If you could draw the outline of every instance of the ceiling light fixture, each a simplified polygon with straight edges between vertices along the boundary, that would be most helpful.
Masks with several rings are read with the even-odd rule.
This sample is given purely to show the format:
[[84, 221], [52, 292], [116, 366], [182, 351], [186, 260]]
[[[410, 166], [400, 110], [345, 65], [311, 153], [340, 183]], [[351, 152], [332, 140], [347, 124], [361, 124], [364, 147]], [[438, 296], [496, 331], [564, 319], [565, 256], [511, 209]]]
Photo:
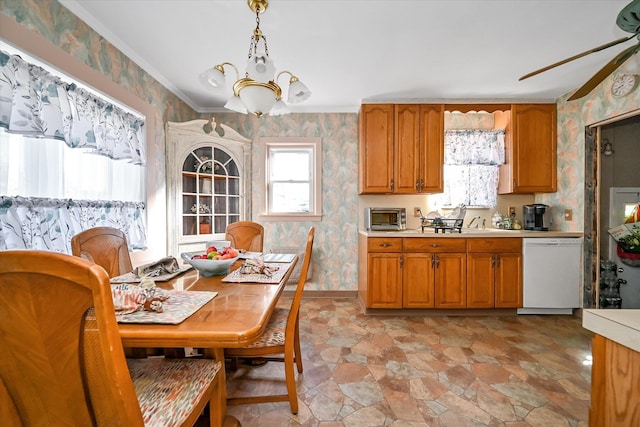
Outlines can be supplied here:
[[305, 85], [294, 75], [288, 71], [282, 71], [275, 75], [275, 66], [269, 56], [267, 41], [260, 28], [260, 14], [268, 8], [268, 0], [247, 0], [248, 5], [251, 10], [256, 13], [256, 27], [251, 38], [247, 65], [245, 76], [241, 79], [237, 67], [228, 61], [219, 64], [201, 74], [201, 80], [215, 88], [225, 87], [225, 66], [229, 66], [235, 70], [237, 80], [233, 85], [233, 95], [225, 105], [225, 108], [245, 114], [249, 112], [259, 117], [268, 114], [275, 116], [289, 113], [287, 106], [282, 99], [282, 90], [277, 81], [284, 74], [289, 74], [288, 103], [292, 104], [301, 102], [309, 98], [311, 93]]

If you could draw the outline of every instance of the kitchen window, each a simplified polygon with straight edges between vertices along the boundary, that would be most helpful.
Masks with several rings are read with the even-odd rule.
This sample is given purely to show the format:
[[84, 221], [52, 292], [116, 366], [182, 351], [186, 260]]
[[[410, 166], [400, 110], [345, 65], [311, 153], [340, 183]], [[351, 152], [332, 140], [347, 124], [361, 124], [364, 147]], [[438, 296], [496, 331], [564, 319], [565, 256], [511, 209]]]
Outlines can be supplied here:
[[261, 138], [259, 142], [263, 144], [264, 173], [262, 175], [264, 179], [264, 194], [260, 219], [264, 220], [291, 221], [319, 221], [322, 215], [321, 170], [322, 147], [320, 138]]
[[499, 166], [505, 162], [505, 129], [485, 130], [475, 129], [477, 130], [445, 130], [444, 152], [444, 192], [433, 196], [433, 205], [448, 208], [463, 204], [468, 207], [487, 208], [497, 207], [497, 192], [499, 173]]

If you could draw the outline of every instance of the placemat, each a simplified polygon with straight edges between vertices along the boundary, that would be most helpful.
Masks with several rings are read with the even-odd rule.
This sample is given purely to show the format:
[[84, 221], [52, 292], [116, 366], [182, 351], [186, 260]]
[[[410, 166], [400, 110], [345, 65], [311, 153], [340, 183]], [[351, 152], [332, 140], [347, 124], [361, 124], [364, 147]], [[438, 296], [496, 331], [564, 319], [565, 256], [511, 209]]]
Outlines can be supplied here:
[[178, 291], [170, 293], [169, 299], [163, 302], [163, 312], [138, 311], [128, 314], [120, 315], [116, 315], [117, 323], [137, 323], [160, 324], [176, 324], [180, 323], [200, 309], [204, 305], [218, 294], [217, 292], [203, 291]]
[[265, 253], [264, 255], [263, 253], [263, 258], [264, 262], [288, 263], [292, 262], [295, 256], [295, 254], [287, 253]]
[[[139, 277], [132, 272], [131, 272], [125, 274], [111, 278], [110, 283], [118, 284], [119, 283], [139, 283], [143, 277]], [[167, 281], [193, 268], [190, 264], [186, 264], [180, 266], [178, 271], [168, 274], [162, 275], [155, 277], [151, 277], [155, 281]]]
[[235, 270], [222, 279], [222, 282], [247, 283], [279, 283], [288, 270], [288, 266], [283, 266], [282, 263], [265, 263], [265, 265], [275, 270], [271, 275], [259, 274], [246, 274], [240, 273], [239, 269]]

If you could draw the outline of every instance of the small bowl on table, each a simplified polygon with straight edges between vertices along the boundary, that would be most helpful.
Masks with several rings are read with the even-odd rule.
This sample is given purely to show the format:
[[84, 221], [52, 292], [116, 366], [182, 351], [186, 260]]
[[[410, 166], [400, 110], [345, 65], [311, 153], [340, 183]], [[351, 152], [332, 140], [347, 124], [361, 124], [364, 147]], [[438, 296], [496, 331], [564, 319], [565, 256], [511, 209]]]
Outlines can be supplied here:
[[229, 272], [229, 268], [236, 262], [239, 256], [232, 258], [216, 260], [212, 259], [193, 259], [193, 256], [198, 255], [203, 255], [207, 252], [201, 251], [196, 252], [187, 252], [181, 253], [181, 258], [193, 266], [202, 276], [207, 277], [226, 274]]

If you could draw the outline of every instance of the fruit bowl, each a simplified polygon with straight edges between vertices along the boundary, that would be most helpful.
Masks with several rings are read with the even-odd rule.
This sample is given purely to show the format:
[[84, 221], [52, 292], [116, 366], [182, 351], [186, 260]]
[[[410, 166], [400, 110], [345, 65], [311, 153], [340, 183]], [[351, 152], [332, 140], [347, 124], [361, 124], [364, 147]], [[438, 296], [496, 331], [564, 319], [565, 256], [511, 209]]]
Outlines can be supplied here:
[[207, 277], [218, 275], [227, 274], [231, 265], [240, 257], [238, 256], [232, 258], [216, 260], [212, 259], [191, 259], [196, 255], [200, 256], [202, 255], [206, 255], [206, 251], [199, 251], [197, 252], [187, 252], [181, 253], [181, 258], [193, 266], [202, 276]]

